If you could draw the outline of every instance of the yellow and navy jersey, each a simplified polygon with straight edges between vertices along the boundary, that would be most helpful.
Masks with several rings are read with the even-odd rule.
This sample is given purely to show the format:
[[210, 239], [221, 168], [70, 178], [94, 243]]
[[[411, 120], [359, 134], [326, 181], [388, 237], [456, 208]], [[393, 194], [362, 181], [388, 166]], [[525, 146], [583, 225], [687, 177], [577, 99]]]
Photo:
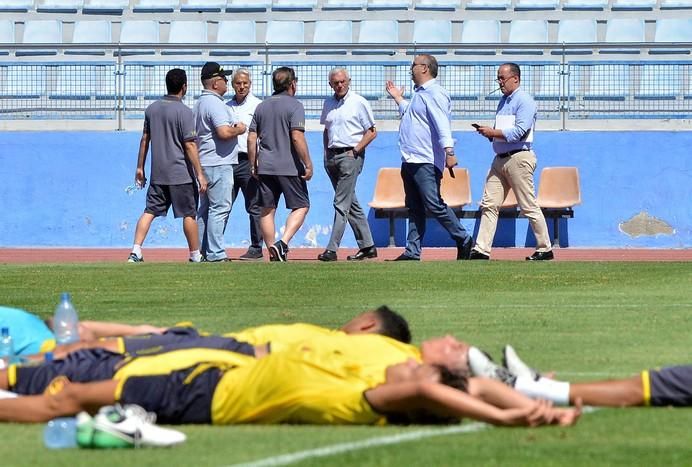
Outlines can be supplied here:
[[265, 325], [247, 329], [237, 332], [223, 334], [224, 337], [231, 337], [241, 342], [245, 342], [255, 345], [270, 343], [272, 352], [280, 352], [298, 342], [320, 337], [339, 336], [346, 335], [343, 331], [330, 329], [306, 323], [295, 323], [293, 324], [275, 324]]
[[261, 423], [352, 424], [371, 424], [384, 423], [384, 416], [375, 412], [364, 397], [364, 392], [385, 382], [385, 371], [388, 366], [404, 362], [411, 358], [420, 361], [421, 357], [417, 348], [380, 335], [368, 334], [350, 336], [344, 334], [319, 337], [297, 343], [278, 353], [273, 353], [249, 365], [226, 371], [216, 387], [212, 400], [212, 423], [217, 424]]
[[203, 348], [188, 348], [147, 356], [125, 357], [113, 375], [113, 379], [123, 380], [133, 376], [145, 376], [164, 375], [200, 364], [212, 362], [216, 365], [227, 367], [240, 367], [249, 365], [257, 361], [254, 357], [227, 350]]

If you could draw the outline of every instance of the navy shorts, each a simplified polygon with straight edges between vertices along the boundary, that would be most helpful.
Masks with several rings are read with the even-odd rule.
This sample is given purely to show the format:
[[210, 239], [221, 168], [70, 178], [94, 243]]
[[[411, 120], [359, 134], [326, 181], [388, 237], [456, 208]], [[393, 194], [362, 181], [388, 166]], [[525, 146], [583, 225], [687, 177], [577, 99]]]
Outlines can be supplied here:
[[164, 185], [150, 184], [147, 192], [145, 212], [158, 217], [166, 215], [170, 207], [173, 206], [174, 218], [189, 217], [196, 217], [199, 198], [198, 190], [196, 182], [178, 185]]
[[221, 349], [255, 357], [254, 346], [246, 342], [238, 341], [234, 338], [215, 335], [200, 335], [196, 328], [186, 327], [178, 327], [170, 328], [161, 334], [152, 334], [128, 337], [123, 340], [125, 349], [129, 355], [136, 356], [152, 355], [170, 351], [192, 348]]
[[112, 379], [118, 365], [123, 361], [124, 356], [120, 354], [111, 352], [104, 349], [82, 349], [68, 354], [64, 359], [44, 363], [20, 365], [16, 367], [16, 382], [10, 389], [18, 394], [27, 395], [35, 395], [43, 393], [53, 379], [59, 376], [66, 376], [70, 381], [82, 383]]
[[198, 367], [193, 367], [184, 370], [176, 371], [166, 375], [148, 376], [139, 376], [127, 378], [123, 384], [119, 400], [122, 404], [136, 404], [151, 412], [156, 414], [157, 423], [168, 424], [210, 424], [212, 420], [211, 415], [211, 405], [214, 392], [223, 372], [217, 368], [210, 368], [195, 375], [190, 381], [186, 381], [191, 374]]
[[642, 376], [644, 385], [645, 403], [652, 406], [667, 406], [688, 407], [692, 406], [692, 365], [680, 366], [669, 367], [658, 370], [651, 370], [643, 372]]
[[306, 181], [298, 176], [260, 175], [258, 183], [260, 198], [260, 206], [266, 208], [276, 208], [281, 195], [283, 193], [286, 209], [294, 209], [305, 208], [310, 206], [308, 190]]

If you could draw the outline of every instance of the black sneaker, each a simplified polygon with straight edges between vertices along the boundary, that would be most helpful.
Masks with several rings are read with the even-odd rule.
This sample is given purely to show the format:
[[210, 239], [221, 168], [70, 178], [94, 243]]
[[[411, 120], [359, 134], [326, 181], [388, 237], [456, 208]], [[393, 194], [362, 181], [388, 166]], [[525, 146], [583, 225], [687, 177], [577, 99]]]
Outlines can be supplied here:
[[137, 256], [133, 251], [129, 256], [127, 260], [127, 262], [132, 263], [137, 263], [144, 262], [143, 257], [144, 256]]
[[284, 246], [285, 244], [280, 240], [269, 247], [270, 261], [275, 262], [286, 262], [287, 258], [288, 248]]
[[457, 255], [456, 260], [469, 260], [471, 255], [472, 249], [474, 245], [473, 239], [469, 237], [464, 243], [457, 245]]
[[246, 253], [245, 253], [239, 257], [240, 260], [247, 261], [258, 261], [263, 259], [263, 254], [261, 248], [259, 249], [253, 248], [249, 248]]

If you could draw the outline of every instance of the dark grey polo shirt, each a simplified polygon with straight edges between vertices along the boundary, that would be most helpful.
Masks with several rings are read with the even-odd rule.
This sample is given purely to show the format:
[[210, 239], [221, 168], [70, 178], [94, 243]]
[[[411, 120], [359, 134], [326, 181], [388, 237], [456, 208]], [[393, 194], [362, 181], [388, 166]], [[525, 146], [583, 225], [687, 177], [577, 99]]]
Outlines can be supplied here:
[[293, 176], [304, 175], [304, 167], [291, 142], [290, 130], [305, 130], [305, 114], [303, 105], [295, 98], [284, 92], [273, 95], [259, 104], [256, 109], [249, 131], [257, 133], [259, 142], [258, 155], [258, 174], [265, 175], [274, 175]]
[[190, 163], [185, 156], [184, 142], [196, 140], [196, 134], [194, 118], [192, 110], [179, 99], [172, 96], [164, 96], [163, 98], [149, 105], [145, 111], [144, 131], [150, 135], [151, 163], [150, 183], [161, 185], [178, 185], [192, 182], [194, 172]]

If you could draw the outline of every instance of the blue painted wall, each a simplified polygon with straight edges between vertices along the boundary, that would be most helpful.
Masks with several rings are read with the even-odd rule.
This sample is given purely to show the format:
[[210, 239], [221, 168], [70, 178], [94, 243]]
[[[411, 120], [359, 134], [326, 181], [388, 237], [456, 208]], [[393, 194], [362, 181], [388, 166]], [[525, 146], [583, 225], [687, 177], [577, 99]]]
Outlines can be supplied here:
[[[123, 247], [131, 245], [135, 224], [145, 204], [145, 191], [128, 194], [125, 188], [132, 183], [140, 134], [134, 132], [8, 132], [0, 134], [0, 168], [4, 182], [0, 186], [0, 246], [44, 246]], [[576, 208], [575, 218], [563, 225], [563, 240], [576, 247], [692, 247], [692, 132], [541, 132], [536, 139], [535, 149], [539, 160], [537, 179], [541, 168], [548, 166], [577, 166], [580, 171], [583, 204]], [[294, 239], [292, 246], [324, 246], [328, 240], [333, 214], [331, 206], [333, 191], [322, 167], [321, 132], [310, 132], [307, 138], [317, 171], [309, 185], [312, 207], [304, 226]], [[474, 133], [460, 132], [455, 134], [460, 165], [470, 170], [474, 203], [479, 201], [492, 156], [489, 143]], [[371, 200], [378, 168], [399, 165], [395, 132], [382, 132], [368, 150], [365, 169], [359, 180], [358, 196], [364, 206]], [[673, 234], [632, 238], [620, 231], [619, 225], [642, 211], [667, 223], [675, 229]], [[170, 216], [156, 220], [146, 241], [147, 246], [185, 246], [181, 222]], [[496, 240], [501, 245], [532, 245], [534, 241], [526, 219], [502, 221]], [[240, 199], [234, 207], [226, 236], [229, 248], [247, 245], [248, 222]], [[445, 233], [432, 221], [426, 240], [427, 245], [451, 246]], [[376, 219], [369, 213], [377, 243], [387, 243], [387, 220]], [[404, 243], [405, 225], [403, 220], [397, 224], [399, 245]], [[356, 246], [352, 234], [347, 230], [342, 246]], [[477, 229], [475, 220], [463, 220], [466, 229]], [[277, 225], [284, 222], [286, 212], [280, 208]]]

